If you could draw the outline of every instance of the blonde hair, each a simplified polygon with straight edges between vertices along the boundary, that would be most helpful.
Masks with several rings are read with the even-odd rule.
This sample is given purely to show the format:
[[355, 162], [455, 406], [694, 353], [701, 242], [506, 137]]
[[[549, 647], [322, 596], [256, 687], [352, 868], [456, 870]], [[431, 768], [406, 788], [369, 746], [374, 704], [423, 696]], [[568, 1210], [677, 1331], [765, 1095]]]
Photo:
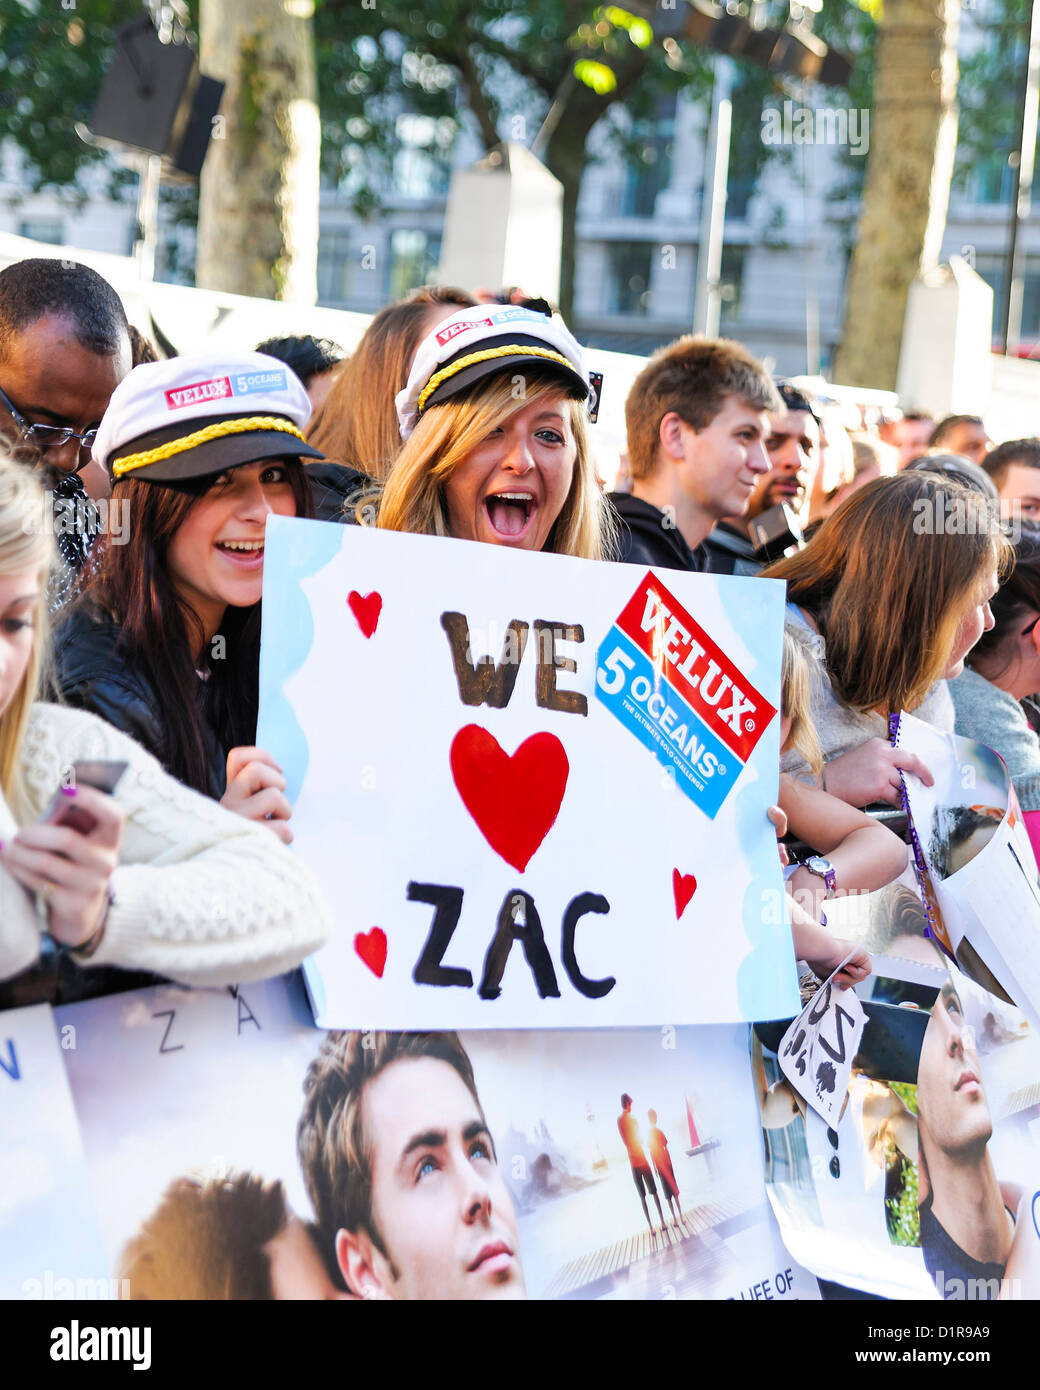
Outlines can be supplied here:
[[46, 523], [47, 500], [37, 479], [29, 467], [16, 461], [6, 453], [0, 450], [0, 579], [34, 568], [40, 579], [40, 590], [35, 612], [32, 653], [22, 680], [6, 708], [0, 710], [0, 787], [16, 819], [23, 821], [31, 816], [31, 802], [22, 775], [20, 753], [32, 706], [40, 688], [43, 662], [48, 645], [47, 582], [56, 551]]
[[[517, 412], [536, 401], [562, 394], [559, 381], [549, 376], [526, 378], [524, 395], [517, 400], [509, 374], [493, 376], [466, 395], [430, 408], [423, 416], [391, 467], [378, 499], [377, 527], [426, 535], [450, 536], [444, 485], [472, 451]], [[595, 472], [586, 429], [584, 404], [569, 399], [572, 429], [577, 449], [573, 477], [566, 501], [549, 534], [545, 550], [580, 558], [599, 559], [612, 552], [612, 531]], [[364, 521], [366, 509], [363, 503], [358, 516]]]
[[790, 629], [784, 628], [781, 685], [781, 716], [791, 721], [788, 737], [781, 751], [796, 750], [819, 779], [823, 770], [822, 750], [811, 717], [811, 697], [812, 667], [803, 645]]

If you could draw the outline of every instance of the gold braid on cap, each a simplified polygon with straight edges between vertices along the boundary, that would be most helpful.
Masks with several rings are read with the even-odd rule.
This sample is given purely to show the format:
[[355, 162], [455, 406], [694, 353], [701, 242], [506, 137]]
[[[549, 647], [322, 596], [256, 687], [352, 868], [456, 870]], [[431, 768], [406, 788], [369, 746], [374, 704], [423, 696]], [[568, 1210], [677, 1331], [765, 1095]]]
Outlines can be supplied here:
[[553, 350], [522, 345], [508, 345], [475, 351], [439, 370], [431, 377], [419, 395], [417, 402], [417, 415], [421, 413], [429, 396], [444, 382], [468, 366], [501, 357], [527, 356], [545, 359], [569, 369], [576, 375], [580, 375], [574, 365], [567, 357]]
[[277, 431], [292, 435], [305, 443], [305, 436], [300, 430], [282, 417], [274, 416], [259, 416], [219, 421], [180, 438], [172, 440], [145, 452], [129, 455], [112, 463], [112, 472], [115, 478], [120, 478], [131, 471], [154, 464], [214, 440], [236, 434], [261, 431]]

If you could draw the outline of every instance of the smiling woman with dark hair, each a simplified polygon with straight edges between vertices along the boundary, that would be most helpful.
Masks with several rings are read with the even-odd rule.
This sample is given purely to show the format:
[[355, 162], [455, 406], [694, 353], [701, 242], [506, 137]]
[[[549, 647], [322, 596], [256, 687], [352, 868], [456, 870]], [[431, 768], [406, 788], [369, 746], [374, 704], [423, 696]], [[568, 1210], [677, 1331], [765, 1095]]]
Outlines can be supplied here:
[[98, 714], [139, 741], [177, 778], [290, 839], [284, 777], [267, 754], [253, 747], [257, 716], [260, 615], [266, 521], [269, 515], [309, 516], [311, 498], [300, 456], [321, 457], [302, 437], [310, 406], [301, 383], [283, 363], [251, 352], [231, 358], [214, 354], [137, 367], [115, 394], [100, 429], [94, 455], [111, 472], [114, 502], [128, 504], [129, 542], [104, 537], [100, 568], [56, 635], [55, 686], [64, 701]]

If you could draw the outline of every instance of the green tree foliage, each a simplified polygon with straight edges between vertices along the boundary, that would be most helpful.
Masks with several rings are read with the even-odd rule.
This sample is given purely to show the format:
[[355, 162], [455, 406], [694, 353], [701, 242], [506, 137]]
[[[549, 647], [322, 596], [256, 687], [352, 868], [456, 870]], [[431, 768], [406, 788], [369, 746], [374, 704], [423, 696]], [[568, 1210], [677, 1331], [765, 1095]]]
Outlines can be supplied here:
[[0, 0], [0, 138], [11, 138], [25, 158], [25, 174], [31, 190], [54, 186], [73, 196], [82, 195], [82, 172], [103, 155], [77, 138], [74, 123], [86, 120], [96, 97], [111, 54], [114, 28], [140, 16], [140, 0], [78, 0], [68, 9], [57, 0], [26, 3], [22, 0]]
[[[634, 169], [660, 155], [646, 135], [666, 98], [683, 89], [706, 99], [710, 90], [712, 56], [690, 42], [660, 41], [651, 34], [652, 5], [632, 0], [633, 9], [587, 0], [390, 0], [316, 0], [315, 27], [325, 180], [344, 191], [363, 215], [375, 215], [402, 140], [401, 113], [428, 118], [409, 127], [409, 141], [446, 172], [461, 122], [471, 120], [487, 149], [504, 137], [530, 144], [548, 114], [554, 128], [541, 157], [564, 183], [568, 258], [573, 256], [573, 225], [581, 176], [590, 158], [589, 132], [604, 116], [609, 121], [611, 143]], [[115, 28], [141, 14], [140, 0], [59, 0], [0, 0], [0, 138], [11, 137], [25, 157], [29, 188], [58, 187], [70, 198], [83, 196], [82, 173], [102, 156], [74, 136], [75, 121], [86, 119], [110, 59]], [[814, 28], [827, 41], [857, 61], [849, 92], [808, 88], [739, 62], [735, 94], [730, 178], [734, 193], [752, 187], [767, 157], [789, 158], [794, 178], [801, 178], [793, 152], [771, 151], [761, 142], [762, 103], [828, 99], [864, 109], [871, 107], [877, 0], [826, 0]], [[1018, 96], [1006, 79], [1008, 46], [1022, 43], [1028, 0], [1006, 0], [1003, 15], [978, 50], [963, 57], [961, 89], [961, 168], [975, 167], [981, 155], [1013, 148]], [[833, 218], [852, 232], [865, 161], [842, 151], [846, 179], [832, 192]], [[120, 170], [112, 177], [115, 194], [134, 184], [133, 174]], [[771, 23], [782, 23], [787, 8], [773, 0], [766, 15]], [[193, 215], [194, 199], [176, 191], [185, 216]]]
[[573, 274], [574, 230], [580, 180], [589, 159], [588, 138], [593, 127], [606, 115], [624, 106], [628, 118], [614, 129], [631, 161], [649, 158], [647, 143], [639, 141], [639, 123], [653, 116], [663, 97], [688, 86], [704, 92], [710, 63], [694, 46], [655, 42], [648, 20], [635, 12], [593, 0], [437, 0], [436, 6], [421, 7], [413, 0], [371, 0], [371, 8], [352, 0], [324, 0], [315, 17], [326, 173], [374, 207], [397, 141], [393, 116], [402, 109], [430, 117], [430, 154], [444, 158], [467, 110], [486, 149], [509, 137], [530, 145], [545, 120], [546, 128], [540, 155], [564, 188], [564, 238], [561, 304], [569, 310]]
[[[959, 96], [960, 112], [955, 186], [963, 189], [973, 172], [986, 168], [1000, 188], [1002, 166], [1006, 167], [1010, 153], [1018, 150], [1020, 135], [1020, 108], [1022, 75], [1026, 67], [1031, 6], [1030, 0], [1002, 0], [1001, 6], [992, 8], [979, 46], [961, 54]], [[1011, 182], [1005, 178], [1006, 197], [1010, 198]]]
[[[918, 1173], [916, 1164], [910, 1162], [896, 1148], [890, 1139], [886, 1156], [889, 1191], [896, 1190], [885, 1199], [889, 1234], [894, 1244], [905, 1246], [920, 1246], [920, 1228], [918, 1206]], [[912, 1114], [917, 1114], [917, 1087], [913, 1084], [891, 1082], [890, 1086]]]
[[904, 1158], [899, 1159], [899, 1177], [897, 1194], [886, 1199], [888, 1230], [893, 1243], [902, 1246], [920, 1246], [920, 1225], [918, 1205], [918, 1175], [916, 1166]]

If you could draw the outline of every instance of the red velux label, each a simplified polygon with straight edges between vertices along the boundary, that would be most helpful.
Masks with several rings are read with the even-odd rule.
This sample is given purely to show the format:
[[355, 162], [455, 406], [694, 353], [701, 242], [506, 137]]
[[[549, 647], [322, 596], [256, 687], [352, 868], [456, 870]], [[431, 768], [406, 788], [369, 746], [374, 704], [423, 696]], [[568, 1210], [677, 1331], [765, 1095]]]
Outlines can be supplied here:
[[474, 328], [481, 327], [490, 327], [494, 326], [491, 318], [484, 318], [451, 325], [437, 333], [436, 338], [438, 344], [443, 345], [462, 333], [467, 332]]
[[229, 378], [221, 377], [165, 391], [165, 396], [168, 409], [177, 409], [207, 401], [231, 396], [233, 394]]
[[653, 573], [649, 570], [616, 622], [619, 627], [650, 659], [652, 664], [702, 718], [709, 728], [745, 763], [777, 710], [757, 691]]

